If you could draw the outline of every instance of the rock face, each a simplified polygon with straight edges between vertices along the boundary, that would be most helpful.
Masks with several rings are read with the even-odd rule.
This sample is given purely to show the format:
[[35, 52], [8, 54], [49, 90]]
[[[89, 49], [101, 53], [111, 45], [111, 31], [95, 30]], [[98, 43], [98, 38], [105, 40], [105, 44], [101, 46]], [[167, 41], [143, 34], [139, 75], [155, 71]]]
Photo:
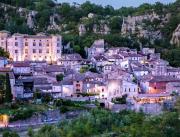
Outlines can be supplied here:
[[29, 28], [34, 28], [34, 24], [33, 15], [30, 13], [29, 12], [27, 19], [27, 24]]
[[86, 33], [86, 29], [84, 24], [80, 24], [78, 28], [79, 32], [79, 36], [81, 36], [85, 34]]
[[61, 26], [58, 25], [55, 20], [58, 19], [56, 20], [60, 20], [60, 18], [58, 14], [52, 14], [54, 15], [50, 16], [50, 25], [48, 26], [48, 30], [56, 30], [61, 31]]
[[134, 34], [135, 34], [139, 37], [142, 37], [156, 39], [154, 38], [160, 39], [162, 38], [161, 33], [159, 30], [155, 31], [151, 31], [147, 29], [147, 28], [142, 25], [144, 25], [144, 21], [148, 21], [153, 22], [155, 19], [160, 20], [161, 20], [160, 16], [153, 12], [152, 14], [148, 14], [139, 16], [132, 16], [132, 17], [130, 16], [123, 18], [123, 22], [121, 32], [123, 35]]
[[99, 34], [106, 35], [110, 33], [110, 29], [107, 24], [103, 23], [99, 25], [95, 24], [94, 23], [93, 27], [91, 31], [90, 28], [85, 28], [87, 27], [83, 24], [80, 24], [78, 28], [79, 32], [80, 37], [81, 36], [85, 34], [86, 34], [87, 30], [89, 30], [96, 34]]
[[180, 23], [177, 28], [175, 30], [172, 35], [171, 44], [174, 44], [178, 46], [179, 48], [180, 46]]

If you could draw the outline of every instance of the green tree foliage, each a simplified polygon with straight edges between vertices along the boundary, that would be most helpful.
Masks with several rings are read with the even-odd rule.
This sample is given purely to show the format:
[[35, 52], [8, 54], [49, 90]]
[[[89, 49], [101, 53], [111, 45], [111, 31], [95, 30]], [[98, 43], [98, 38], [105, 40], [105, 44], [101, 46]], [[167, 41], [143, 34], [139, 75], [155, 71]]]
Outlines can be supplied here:
[[28, 128], [28, 134], [27, 132], [28, 136], [29, 137], [33, 137], [34, 136], [34, 132], [32, 128]]
[[0, 87], [0, 102], [1, 104], [5, 102], [11, 102], [12, 100], [12, 96], [10, 83], [9, 76], [8, 74], [4, 75], [0, 75], [0, 84], [1, 82]]
[[64, 75], [63, 74], [60, 74], [56, 75], [56, 80], [58, 81], [62, 81], [64, 77]]
[[178, 48], [173, 48], [175, 49], [165, 50], [163, 54], [163, 58], [167, 59], [170, 63], [171, 65], [176, 67], [180, 66], [180, 49]]
[[9, 74], [6, 74], [6, 88], [4, 101], [7, 102], [11, 102], [12, 100], [12, 99], [13, 95], [12, 97], [11, 87], [10, 83]]
[[3, 137], [19, 137], [19, 136], [16, 132], [10, 131], [4, 131], [3, 133]]
[[111, 29], [112, 32], [116, 32], [117, 33], [121, 32], [122, 20], [122, 18], [120, 17], [112, 17], [111, 21], [110, 19], [110, 24], [109, 25]]
[[80, 73], [84, 73], [88, 71], [89, 71], [89, 66], [85, 66], [80, 68]]
[[49, 94], [43, 94], [42, 97], [42, 102], [44, 103], [48, 103], [53, 100], [52, 96]]
[[5, 57], [9, 58], [9, 53], [5, 51], [5, 50], [0, 47], [0, 55], [1, 57]]
[[[150, 38], [145, 40], [149, 41], [144, 44], [142, 42], [142, 46], [149, 47], [154, 47], [158, 51], [162, 53], [163, 58], [169, 60], [173, 66], [180, 66], [178, 59], [178, 55], [172, 55], [172, 53], [177, 53], [175, 50], [173, 45], [169, 44], [169, 42], [172, 37], [173, 32], [180, 23], [180, 0], [175, 0], [177, 1], [171, 4], [165, 5], [159, 2], [152, 4], [145, 3], [137, 7], [122, 7], [118, 9], [114, 9], [113, 7], [108, 5], [104, 7], [103, 6], [94, 4], [89, 1], [84, 3], [78, 7], [65, 3], [58, 4], [52, 0], [3, 0], [0, 2], [10, 5], [24, 8], [33, 10], [38, 12], [34, 19], [36, 28], [30, 30], [27, 25], [26, 13], [21, 15], [17, 11], [17, 9], [10, 7], [5, 10], [0, 6], [0, 30], [6, 29], [12, 33], [16, 33], [33, 34], [39, 32], [58, 33], [62, 33], [63, 37], [65, 43], [71, 42], [71, 46], [74, 50], [76, 52], [82, 55], [82, 57], [86, 57], [84, 47], [90, 47], [95, 39], [104, 38], [108, 42], [110, 46], [115, 46], [119, 47], [124, 46], [140, 49], [139, 41], [143, 38], [137, 38], [137, 36], [123, 37], [120, 34], [121, 30], [121, 26], [123, 17], [138, 15], [148, 14], [152, 14], [153, 11], [158, 14], [162, 17], [169, 13], [171, 14], [170, 18], [167, 23], [162, 23], [161, 20], [155, 19], [152, 21], [147, 21], [147, 20], [143, 22], [143, 27], [151, 31], [161, 30], [163, 36], [163, 40], [159, 41], [159, 43], [152, 44]], [[102, 25], [101, 20], [104, 20], [111, 30], [111, 34], [106, 36], [94, 34], [92, 30], [95, 23], [98, 28], [101, 23]], [[54, 14], [58, 14], [59, 18], [55, 18], [56, 23], [62, 27], [62, 31], [56, 30], [47, 31], [47, 29], [50, 24], [50, 17]], [[78, 24], [83, 23], [87, 29], [87, 34], [83, 36], [78, 36]], [[86, 18], [90, 12], [96, 15], [92, 18]], [[168, 56], [172, 59], [168, 59], [167, 57]], [[1, 48], [0, 51], [1, 54]], [[163, 51], [166, 50], [166, 52]]]
[[104, 135], [108, 136], [112, 136], [113, 135], [119, 137], [119, 136], [124, 137], [158, 137], [178, 137], [180, 136], [180, 132], [179, 130], [180, 126], [180, 122], [179, 117], [176, 112], [170, 112], [157, 116], [149, 116], [145, 115], [142, 113], [137, 113], [133, 112], [125, 111], [118, 113], [112, 113], [108, 111], [104, 110], [98, 110], [97, 109], [90, 111], [90, 112], [70, 121], [65, 121], [60, 123], [58, 127], [52, 126], [46, 126], [41, 129], [35, 136], [35, 137], [44, 136], [51, 137], [52, 135], [57, 136], [69, 137], [100, 136]]
[[39, 90], [36, 90], [33, 95], [33, 98], [36, 99], [41, 99], [42, 97], [42, 95]]

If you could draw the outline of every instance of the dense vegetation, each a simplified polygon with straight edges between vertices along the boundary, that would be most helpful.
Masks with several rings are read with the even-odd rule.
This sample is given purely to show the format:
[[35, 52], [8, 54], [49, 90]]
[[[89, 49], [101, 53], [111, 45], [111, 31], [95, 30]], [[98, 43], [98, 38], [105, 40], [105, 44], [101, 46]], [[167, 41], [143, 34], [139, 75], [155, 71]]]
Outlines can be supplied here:
[[[127, 47], [140, 49], [139, 41], [143, 46], [150, 47], [155, 47], [157, 51], [162, 53], [162, 57], [170, 62], [171, 65], [176, 66], [180, 66], [179, 57], [179, 51], [180, 49], [169, 43], [173, 32], [177, 26], [180, 22], [180, 14], [179, 16], [180, 8], [180, 0], [178, 0], [174, 3], [167, 5], [163, 5], [162, 3], [158, 2], [152, 5], [145, 3], [136, 8], [134, 7], [123, 7], [119, 9], [115, 9], [111, 6], [107, 6], [103, 7], [99, 5], [92, 4], [91, 2], [86, 2], [81, 5], [71, 5], [67, 3], [57, 3], [57, 1], [47, 0], [24, 0], [26, 1], [18, 0], [2, 0], [0, 4], [3, 3], [10, 5], [5, 11], [1, 5], [0, 10], [0, 30], [5, 29], [13, 33], [17, 32], [22, 33], [34, 34], [38, 32], [59, 33], [63, 35], [63, 45], [71, 41], [71, 46], [75, 52], [79, 53], [84, 57], [86, 57], [84, 47], [88, 47], [92, 44], [94, 40], [100, 38], [104, 38], [109, 45], [110, 46], [127, 46]], [[136, 36], [126, 37], [120, 35], [123, 17], [131, 15], [131, 16], [152, 13], [153, 10], [158, 14], [163, 16], [167, 13], [171, 14], [170, 20], [160, 29], [163, 35], [163, 40], [157, 40], [153, 43], [149, 42], [152, 40], [143, 38], [137, 38]], [[92, 33], [92, 28], [93, 24], [101, 25], [102, 21], [107, 24], [111, 31], [110, 35], [100, 35]], [[33, 19], [35, 27], [31, 29], [27, 26], [27, 15], [29, 10], [37, 11], [37, 15]], [[56, 15], [55, 20], [56, 24], [60, 26], [61, 30], [49, 30], [47, 29], [50, 24], [50, 16]], [[78, 26], [81, 22], [88, 28], [87, 34], [83, 36], [78, 36]], [[159, 29], [158, 27], [160, 23], [158, 20], [151, 22], [147, 21], [145, 22], [148, 27], [153, 30]], [[93, 18], [85, 18], [90, 13], [94, 13], [96, 16]], [[26, 9], [22, 12], [13, 7], [22, 7]]]
[[1, 74], [0, 77], [0, 105], [4, 103], [7, 103], [12, 101], [11, 87], [10, 86], [9, 75], [8, 74], [4, 75]]
[[83, 136], [89, 137], [91, 136], [96, 137], [100, 136], [105, 137], [157, 137], [179, 137], [180, 135], [180, 122], [179, 115], [180, 117], [179, 109], [180, 109], [178, 104], [176, 108], [173, 112], [165, 112], [164, 114], [157, 116], [152, 116], [146, 115], [142, 113], [137, 113], [129, 111], [125, 111], [118, 113], [112, 113], [106, 110], [100, 109], [94, 109], [87, 113], [84, 113], [83, 115], [76, 119], [61, 122], [58, 126], [45, 126], [42, 128], [37, 132], [33, 132], [32, 128], [29, 133], [32, 137], [39, 137], [43, 136], [48, 137], [57, 137], [61, 136], [66, 137], [85, 137]]

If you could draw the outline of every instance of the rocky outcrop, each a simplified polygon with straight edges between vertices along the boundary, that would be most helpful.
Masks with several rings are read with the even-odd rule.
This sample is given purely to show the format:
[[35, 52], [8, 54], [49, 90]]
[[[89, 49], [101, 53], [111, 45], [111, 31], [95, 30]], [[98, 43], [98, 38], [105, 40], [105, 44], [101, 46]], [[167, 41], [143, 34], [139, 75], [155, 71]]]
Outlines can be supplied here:
[[148, 14], [137, 16], [130, 16], [123, 18], [122, 28], [121, 30], [121, 34], [124, 35], [134, 34], [139, 37], [143, 37], [154, 40], [157, 39], [161, 39], [162, 37], [162, 35], [160, 29], [153, 29], [153, 27], [152, 26], [148, 26], [145, 22], [150, 22], [151, 24], [154, 20], [158, 20], [163, 23], [159, 24], [159, 27], [162, 27], [163, 25], [168, 19], [166, 18], [170, 17], [166, 15], [162, 17], [158, 15], [154, 12], [152, 14]]
[[180, 46], [180, 23], [177, 28], [175, 30], [172, 35], [171, 44], [174, 44], [178, 46], [179, 48]]
[[61, 31], [61, 26], [57, 24], [55, 20], [60, 20], [60, 16], [57, 14], [52, 14], [54, 15], [50, 16], [50, 25], [48, 26], [48, 30], [56, 30]]

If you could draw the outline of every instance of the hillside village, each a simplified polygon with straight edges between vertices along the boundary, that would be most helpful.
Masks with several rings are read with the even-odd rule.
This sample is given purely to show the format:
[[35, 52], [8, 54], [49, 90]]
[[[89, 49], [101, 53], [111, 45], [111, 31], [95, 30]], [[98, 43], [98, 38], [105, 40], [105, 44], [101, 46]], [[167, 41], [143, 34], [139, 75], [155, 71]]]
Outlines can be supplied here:
[[[112, 47], [110, 48], [105, 46], [105, 41], [102, 39], [94, 41], [91, 47], [87, 49], [87, 59], [82, 58], [78, 53], [68, 54], [62, 54], [62, 38], [60, 35], [48, 36], [44, 34], [31, 35], [15, 34], [11, 35], [6, 31], [0, 31], [1, 47], [10, 53], [10, 59], [1, 57], [1, 66], [0, 70], [2, 74], [8, 73], [9, 75], [11, 87], [11, 91], [13, 95], [13, 99], [32, 99], [35, 92], [39, 92], [42, 94], [47, 94], [55, 98], [62, 98], [74, 100], [98, 100], [106, 105], [110, 105], [113, 109], [113, 100], [126, 96], [127, 104], [127, 109], [138, 111], [142, 110], [146, 113], [159, 113], [163, 110], [164, 103], [168, 103], [173, 104], [174, 99], [173, 94], [179, 94], [180, 90], [180, 68], [175, 68], [170, 66], [168, 61], [161, 59], [160, 54], [155, 52], [155, 49], [147, 48], [143, 48], [139, 51], [125, 47]], [[63, 79], [56, 79], [60, 74]], [[84, 94], [88, 96], [83, 97]]]
[[[45, 136], [50, 137], [59, 136], [70, 137], [99, 136], [116, 137], [120, 136], [165, 137], [179, 137], [180, 133], [179, 127], [180, 103], [180, 15], [180, 0], [167, 4], [163, 4], [159, 2], [152, 4], [145, 3], [137, 7], [123, 7], [116, 9], [109, 5], [105, 6], [95, 4], [88, 1], [82, 4], [75, 3], [61, 3], [55, 0], [2, 0], [0, 3], [0, 137], [25, 137], [25, 136], [34, 137]], [[16, 136], [16, 131], [19, 135]]]

